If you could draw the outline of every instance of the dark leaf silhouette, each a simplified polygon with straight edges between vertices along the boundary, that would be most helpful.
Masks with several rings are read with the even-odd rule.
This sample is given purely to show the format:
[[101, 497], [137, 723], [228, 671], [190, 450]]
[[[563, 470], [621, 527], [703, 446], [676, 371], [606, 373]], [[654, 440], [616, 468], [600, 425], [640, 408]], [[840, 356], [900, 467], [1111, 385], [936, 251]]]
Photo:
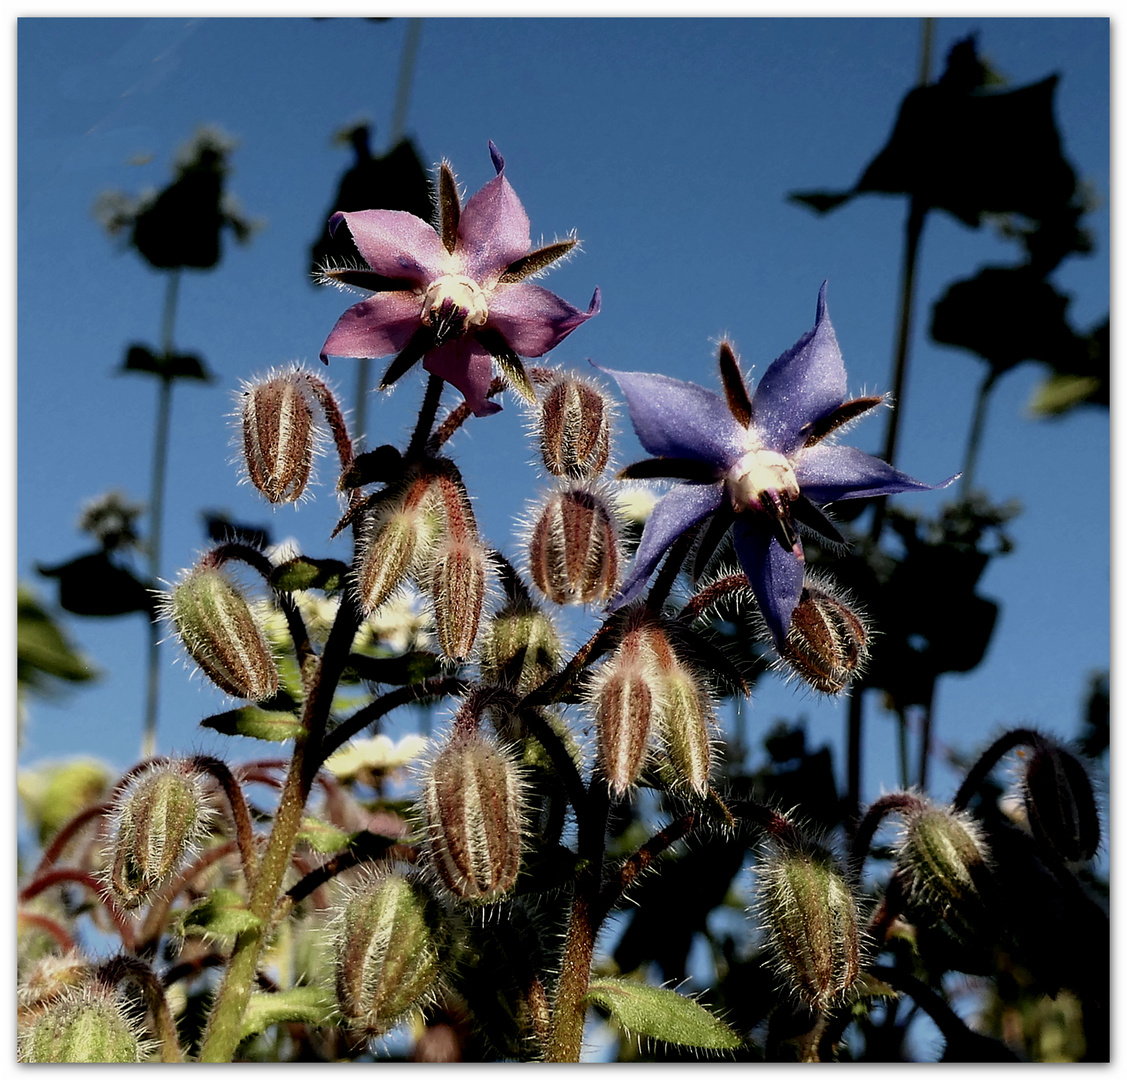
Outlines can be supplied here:
[[112, 562], [105, 551], [98, 551], [52, 567], [37, 566], [37, 570], [43, 576], [59, 579], [59, 605], [74, 614], [89, 616], [115, 616], [140, 611], [153, 617], [155, 610], [155, 600], [149, 586], [139, 580], [127, 569]]
[[213, 377], [201, 357], [195, 354], [157, 354], [143, 345], [134, 344], [129, 347], [120, 372], [143, 372], [152, 373], [168, 379], [188, 379], [206, 382], [212, 381]]

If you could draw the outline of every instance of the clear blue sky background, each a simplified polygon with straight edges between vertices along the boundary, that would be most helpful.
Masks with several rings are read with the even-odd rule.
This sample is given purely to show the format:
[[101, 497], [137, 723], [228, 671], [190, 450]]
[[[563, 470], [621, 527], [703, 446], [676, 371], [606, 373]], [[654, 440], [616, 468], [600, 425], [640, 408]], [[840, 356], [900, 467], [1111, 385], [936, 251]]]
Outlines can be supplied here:
[[[604, 310], [555, 351], [555, 362], [650, 370], [715, 384], [715, 339], [729, 334], [756, 375], [810, 327], [823, 278], [853, 390], [889, 389], [905, 202], [869, 196], [823, 219], [785, 201], [789, 191], [849, 187], [885, 140], [919, 63], [918, 19], [431, 19], [423, 25], [407, 124], [427, 160], [450, 159], [469, 192], [492, 176], [486, 141], [496, 141], [538, 238], [578, 231], [585, 252], [555, 271], [546, 284], [581, 308], [600, 285]], [[333, 130], [364, 117], [375, 122], [377, 150], [387, 137], [406, 20], [22, 19], [18, 26], [18, 570], [52, 600], [55, 585], [35, 578], [34, 565], [61, 562], [89, 546], [75, 528], [80, 503], [112, 487], [147, 498], [156, 384], [114, 374], [130, 341], [157, 342], [164, 281], [134, 253], [118, 253], [90, 214], [100, 191], [165, 186], [175, 151], [201, 124], [217, 124], [239, 140], [229, 189], [263, 228], [248, 247], [230, 245], [217, 271], [185, 274], [176, 337], [178, 348], [204, 355], [220, 385], [179, 384], [175, 393], [164, 577], [189, 564], [204, 542], [199, 510], [215, 509], [297, 539], [309, 554], [345, 556], [344, 538], [327, 544], [336, 502], [324, 487], [317, 502], [274, 512], [236, 480], [227, 415], [238, 380], [293, 358], [311, 362], [349, 298], [308, 284], [307, 251], [351, 152], [331, 144]], [[992, 402], [979, 480], [996, 501], [1019, 498], [1025, 510], [1012, 526], [1017, 552], [992, 564], [980, 588], [1003, 607], [987, 662], [973, 673], [941, 680], [936, 719], [939, 744], [978, 746], [1015, 723], [1074, 734], [1089, 672], [1109, 666], [1109, 414], [1088, 408], [1055, 422], [1030, 422], [1022, 413], [1041, 370], [1029, 364], [1003, 377]], [[1094, 256], [1067, 261], [1053, 280], [1074, 298], [1070, 317], [1086, 330], [1109, 312], [1109, 25], [1106, 19], [941, 19], [937, 22], [933, 74], [956, 39], [977, 30], [981, 52], [1016, 86], [1061, 72], [1056, 109], [1067, 155], [1101, 201], [1088, 220], [1098, 239]], [[897, 465], [932, 482], [960, 468], [980, 360], [927, 341], [928, 309], [947, 284], [989, 262], [1016, 262], [1017, 247], [932, 214], [923, 239], [917, 320]], [[91, 752], [124, 768], [140, 743], [145, 629], [137, 617], [65, 622], [103, 677], [56, 705], [32, 700], [21, 761]], [[520, 408], [511, 402], [500, 416], [472, 422], [453, 444], [489, 540], [514, 553], [513, 522], [538, 484]], [[189, 675], [168, 649], [159, 749], [255, 753], [198, 729], [198, 719], [225, 706], [222, 696]], [[781, 716], [806, 716], [812, 741], [841, 744], [845, 710], [768, 679], [747, 709], [757, 731]], [[403, 440], [422, 389], [415, 373], [391, 397], [372, 401], [369, 428], [376, 442]], [[895, 785], [892, 721], [873, 711], [866, 748], [867, 795]], [[336, 359], [327, 372], [348, 399], [354, 390], [354, 364]], [[857, 428], [851, 441], [875, 452], [883, 434], [879, 418]], [[626, 424], [616, 456], [624, 463], [643, 456]], [[903, 497], [903, 504], [932, 513], [943, 494]], [[949, 794], [956, 780], [941, 769], [933, 790]]]

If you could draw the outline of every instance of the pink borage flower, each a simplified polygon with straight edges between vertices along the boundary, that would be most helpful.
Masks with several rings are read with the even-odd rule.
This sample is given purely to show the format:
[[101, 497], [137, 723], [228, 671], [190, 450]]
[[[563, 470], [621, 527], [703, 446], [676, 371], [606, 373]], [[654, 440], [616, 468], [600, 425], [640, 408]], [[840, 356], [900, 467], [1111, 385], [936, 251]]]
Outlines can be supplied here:
[[368, 268], [326, 268], [325, 278], [374, 290], [372, 295], [345, 311], [327, 338], [320, 357], [376, 358], [396, 354], [380, 385], [385, 390], [421, 358], [426, 370], [459, 388], [476, 416], [490, 415], [501, 406], [488, 398], [495, 360], [508, 384], [532, 401], [536, 397], [520, 358], [543, 356], [600, 309], [598, 288], [584, 313], [551, 292], [526, 280], [571, 251], [578, 243], [573, 237], [532, 251], [528, 216], [505, 176], [504, 160], [491, 141], [489, 147], [497, 175], [461, 206], [451, 168], [443, 162], [439, 176], [440, 227], [436, 228], [408, 212], [387, 210], [337, 212], [330, 220], [331, 231], [345, 224]]

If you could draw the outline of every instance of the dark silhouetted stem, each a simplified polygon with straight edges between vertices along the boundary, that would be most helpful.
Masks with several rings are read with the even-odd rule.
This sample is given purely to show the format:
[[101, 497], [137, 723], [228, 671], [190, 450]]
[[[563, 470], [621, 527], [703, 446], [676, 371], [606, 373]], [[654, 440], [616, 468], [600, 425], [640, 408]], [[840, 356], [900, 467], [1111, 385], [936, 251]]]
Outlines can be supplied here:
[[977, 466], [985, 420], [990, 394], [996, 382], [996, 372], [991, 368], [981, 382], [977, 393], [974, 412], [968, 438], [959, 490], [960, 499], [967, 499], [972, 489], [974, 474]]
[[1025, 745], [1035, 748], [1045, 745], [1045, 738], [1037, 732], [1030, 729], [1019, 728], [1007, 732], [998, 738], [980, 757], [973, 766], [960, 786], [951, 804], [955, 810], [965, 810], [975, 792], [1001, 758], [1016, 746]]

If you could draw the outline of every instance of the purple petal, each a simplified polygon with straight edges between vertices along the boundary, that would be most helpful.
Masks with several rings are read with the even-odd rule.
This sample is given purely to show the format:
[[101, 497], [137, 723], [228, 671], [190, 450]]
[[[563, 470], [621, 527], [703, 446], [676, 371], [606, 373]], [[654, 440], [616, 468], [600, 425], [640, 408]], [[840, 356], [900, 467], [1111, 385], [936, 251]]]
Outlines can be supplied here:
[[784, 549], [774, 538], [768, 529], [759, 527], [759, 522], [745, 517], [737, 518], [733, 528], [733, 543], [742, 568], [748, 578], [764, 619], [777, 644], [781, 645], [789, 628], [793, 612], [799, 601], [803, 585], [804, 565], [789, 549]]
[[407, 291], [395, 291], [376, 294], [352, 306], [342, 314], [322, 347], [321, 356], [323, 360], [330, 356], [361, 358], [376, 358], [399, 352], [406, 344], [420, 324], [421, 300], [417, 294]]
[[539, 357], [552, 349], [577, 327], [597, 313], [599, 309], [599, 294], [597, 289], [588, 312], [582, 312], [550, 291], [532, 284], [519, 283], [500, 287], [490, 300], [488, 324], [499, 330], [518, 355], [528, 357]]
[[795, 474], [803, 494], [813, 502], [821, 505], [845, 499], [894, 494], [914, 490], [932, 490], [948, 486], [957, 477], [952, 477], [934, 486], [915, 479], [897, 470], [883, 461], [855, 448], [822, 443], [806, 449], [799, 454], [795, 463]]
[[673, 488], [658, 501], [644, 529], [631, 569], [609, 610], [615, 610], [630, 602], [641, 592], [653, 571], [676, 539], [688, 529], [712, 513], [720, 506], [723, 496], [723, 487], [718, 484], [682, 484]]
[[772, 363], [759, 382], [753, 400], [753, 423], [768, 448], [789, 455], [802, 443], [802, 428], [829, 413], [844, 401], [846, 393], [846, 374], [841, 354], [825, 303], [826, 284], [824, 282], [818, 296], [815, 326], [790, 349]]
[[341, 222], [346, 223], [359, 252], [374, 271], [386, 277], [407, 279], [425, 286], [441, 275], [456, 271], [435, 229], [425, 221], [405, 211], [381, 210], [367, 210], [354, 212], [337, 212], [330, 220], [330, 230], [334, 232]]
[[461, 391], [468, 404], [476, 416], [490, 415], [501, 410], [501, 406], [487, 397], [493, 374], [492, 356], [469, 336], [459, 338], [426, 354], [423, 365], [427, 371], [438, 376]]
[[493, 280], [513, 261], [528, 253], [531, 248], [531, 240], [529, 220], [519, 199], [504, 175], [504, 161], [491, 143], [490, 149], [498, 175], [472, 196], [463, 207], [459, 221], [456, 253], [463, 261], [463, 272], [478, 282]]
[[728, 469], [747, 451], [746, 430], [734, 419], [725, 401], [716, 394], [698, 385], [665, 376], [640, 372], [625, 372], [593, 366], [614, 378], [625, 395], [635, 431], [644, 448], [655, 457], [687, 458], [713, 465], [720, 472]]

